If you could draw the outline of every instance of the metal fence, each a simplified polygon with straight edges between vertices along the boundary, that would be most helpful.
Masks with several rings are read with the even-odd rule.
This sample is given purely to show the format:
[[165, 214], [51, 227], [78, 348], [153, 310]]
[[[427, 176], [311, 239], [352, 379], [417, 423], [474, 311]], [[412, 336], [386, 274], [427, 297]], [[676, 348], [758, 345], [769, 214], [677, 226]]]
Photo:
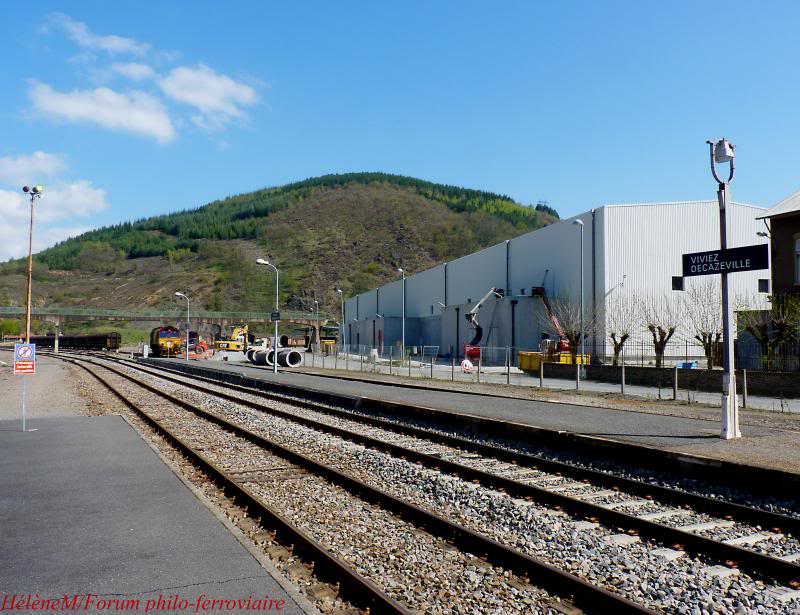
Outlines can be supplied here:
[[[330, 344], [321, 349], [315, 346], [312, 361], [321, 364], [322, 356], [338, 357], [342, 360], [364, 362], [364, 370], [378, 371], [411, 366], [413, 372], [436, 366], [460, 365], [465, 357], [477, 368], [517, 368], [519, 352], [539, 352], [539, 348], [527, 347], [481, 347], [476, 356], [464, 357], [463, 348], [457, 357], [449, 348], [443, 349], [437, 346], [406, 346], [404, 356], [399, 345], [377, 348], [369, 346], [352, 344], [345, 347]], [[800, 371], [800, 344], [796, 340], [785, 344], [766, 356], [758, 343], [753, 340], [737, 340], [735, 347], [737, 368], [762, 371]], [[703, 348], [698, 342], [684, 340], [667, 343], [661, 362], [662, 367], [672, 367], [706, 369], [709, 363]], [[656, 366], [656, 357], [652, 340], [629, 340], [618, 358], [618, 364], [623, 363], [630, 366]], [[592, 363], [613, 364], [614, 355], [612, 343], [587, 342], [585, 349]], [[722, 344], [717, 344], [713, 353], [713, 368], [722, 368]]]

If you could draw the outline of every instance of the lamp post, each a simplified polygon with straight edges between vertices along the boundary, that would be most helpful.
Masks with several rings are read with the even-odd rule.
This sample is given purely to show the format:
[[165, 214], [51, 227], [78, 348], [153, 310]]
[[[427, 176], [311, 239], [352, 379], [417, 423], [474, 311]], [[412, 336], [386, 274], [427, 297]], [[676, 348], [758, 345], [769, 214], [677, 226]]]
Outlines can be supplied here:
[[[275, 312], [279, 312], [279, 272], [276, 266], [264, 259], [260, 258], [256, 260], [257, 264], [270, 267], [275, 271], [276, 275], [275, 304]], [[277, 375], [278, 353], [278, 321], [277, 318], [274, 322], [273, 362], [273, 373]]]
[[[721, 281], [723, 332], [724, 343], [723, 348], [723, 388], [721, 404], [722, 414], [722, 427], [720, 437], [727, 440], [741, 437], [738, 416], [738, 400], [736, 388], [734, 346], [732, 327], [732, 312], [729, 300], [728, 273], [721, 272]], [[730, 198], [729, 187], [734, 175], [734, 145], [723, 138], [716, 142], [708, 141], [712, 175], [719, 185], [717, 193], [719, 206], [720, 249], [727, 250], [727, 205]], [[729, 163], [729, 171], [727, 180], [720, 179], [715, 165]]]
[[583, 235], [584, 231], [584, 222], [579, 219], [575, 219], [572, 224], [579, 226], [580, 230], [580, 249], [579, 251], [580, 265], [580, 353], [581, 357], [576, 366], [576, 389], [580, 390], [580, 382], [582, 363], [585, 356], [585, 341], [584, 318], [584, 239]]
[[401, 345], [401, 365], [405, 358], [405, 272], [401, 267], [396, 270], [401, 273], [402, 277], [402, 322]]
[[315, 320], [317, 340], [318, 345], [321, 351], [321, 335], [319, 321], [319, 304], [317, 300], [314, 301], [315, 311]]
[[28, 272], [27, 283], [26, 323], [26, 343], [30, 344], [31, 312], [31, 296], [32, 274], [32, 242], [33, 222], [34, 202], [36, 198], [40, 198], [45, 188], [41, 185], [36, 185], [31, 188], [25, 185], [22, 190], [30, 196], [30, 215], [29, 238]]
[[190, 330], [190, 302], [189, 298], [186, 294], [179, 292], [175, 292], [175, 296], [182, 297], [186, 299], [187, 303], [187, 311], [186, 334], [186, 346], [185, 353], [186, 361], [188, 364], [189, 358]]
[[340, 294], [341, 306], [341, 317], [340, 328], [341, 326], [340, 339], [341, 345], [344, 349], [345, 345], [345, 325], [344, 318], [345, 314], [344, 309], [344, 301], [343, 290], [337, 287], [336, 292]]

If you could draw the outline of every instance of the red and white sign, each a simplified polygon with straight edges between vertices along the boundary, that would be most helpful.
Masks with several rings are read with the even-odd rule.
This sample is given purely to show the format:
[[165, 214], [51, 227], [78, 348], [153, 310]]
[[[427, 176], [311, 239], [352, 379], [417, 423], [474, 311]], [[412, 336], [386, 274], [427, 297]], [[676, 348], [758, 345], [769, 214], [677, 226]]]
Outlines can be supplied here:
[[14, 375], [35, 374], [35, 368], [36, 348], [35, 344], [26, 344], [19, 343], [15, 344], [14, 367]]
[[470, 360], [466, 359], [464, 359], [461, 363], [462, 372], [468, 374], [472, 372], [473, 368], [473, 364]]

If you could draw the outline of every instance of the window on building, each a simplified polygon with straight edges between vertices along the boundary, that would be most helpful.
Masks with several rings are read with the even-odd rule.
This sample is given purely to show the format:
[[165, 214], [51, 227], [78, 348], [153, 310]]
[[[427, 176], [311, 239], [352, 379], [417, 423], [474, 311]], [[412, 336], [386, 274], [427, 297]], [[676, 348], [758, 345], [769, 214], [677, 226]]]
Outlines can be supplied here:
[[800, 284], [800, 238], [795, 239], [794, 253], [795, 275], [795, 284]]

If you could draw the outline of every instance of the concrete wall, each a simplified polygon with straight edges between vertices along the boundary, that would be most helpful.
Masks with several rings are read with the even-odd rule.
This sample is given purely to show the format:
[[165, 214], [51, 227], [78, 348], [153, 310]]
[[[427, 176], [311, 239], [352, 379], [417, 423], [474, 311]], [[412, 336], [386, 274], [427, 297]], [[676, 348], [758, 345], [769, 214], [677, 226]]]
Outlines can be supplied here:
[[448, 304], [461, 304], [468, 303], [470, 299], [475, 302], [485, 295], [488, 290], [493, 287], [506, 289], [506, 241], [494, 246], [466, 256], [448, 263], [447, 272], [447, 292]]
[[[747, 370], [748, 394], [776, 397], [781, 396], [793, 398], [800, 397], [800, 380], [794, 372], [768, 372]], [[722, 392], [722, 370], [709, 371], [704, 369], [678, 369], [678, 398], [686, 400], [688, 391]], [[674, 368], [662, 368], [625, 366], [625, 376], [627, 384], [657, 387], [661, 385], [663, 398], [671, 398], [675, 373]], [[586, 367], [586, 379], [612, 383], [620, 383], [621, 367], [590, 365]], [[551, 363], [545, 363], [545, 378], [550, 377], [570, 379], [575, 378], [575, 366]], [[741, 371], [737, 370], [737, 379], [738, 393], [742, 393], [742, 378]]]
[[406, 281], [406, 315], [413, 317], [427, 317], [440, 314], [442, 309], [438, 302], [445, 303], [445, 265], [443, 264], [409, 277]]

